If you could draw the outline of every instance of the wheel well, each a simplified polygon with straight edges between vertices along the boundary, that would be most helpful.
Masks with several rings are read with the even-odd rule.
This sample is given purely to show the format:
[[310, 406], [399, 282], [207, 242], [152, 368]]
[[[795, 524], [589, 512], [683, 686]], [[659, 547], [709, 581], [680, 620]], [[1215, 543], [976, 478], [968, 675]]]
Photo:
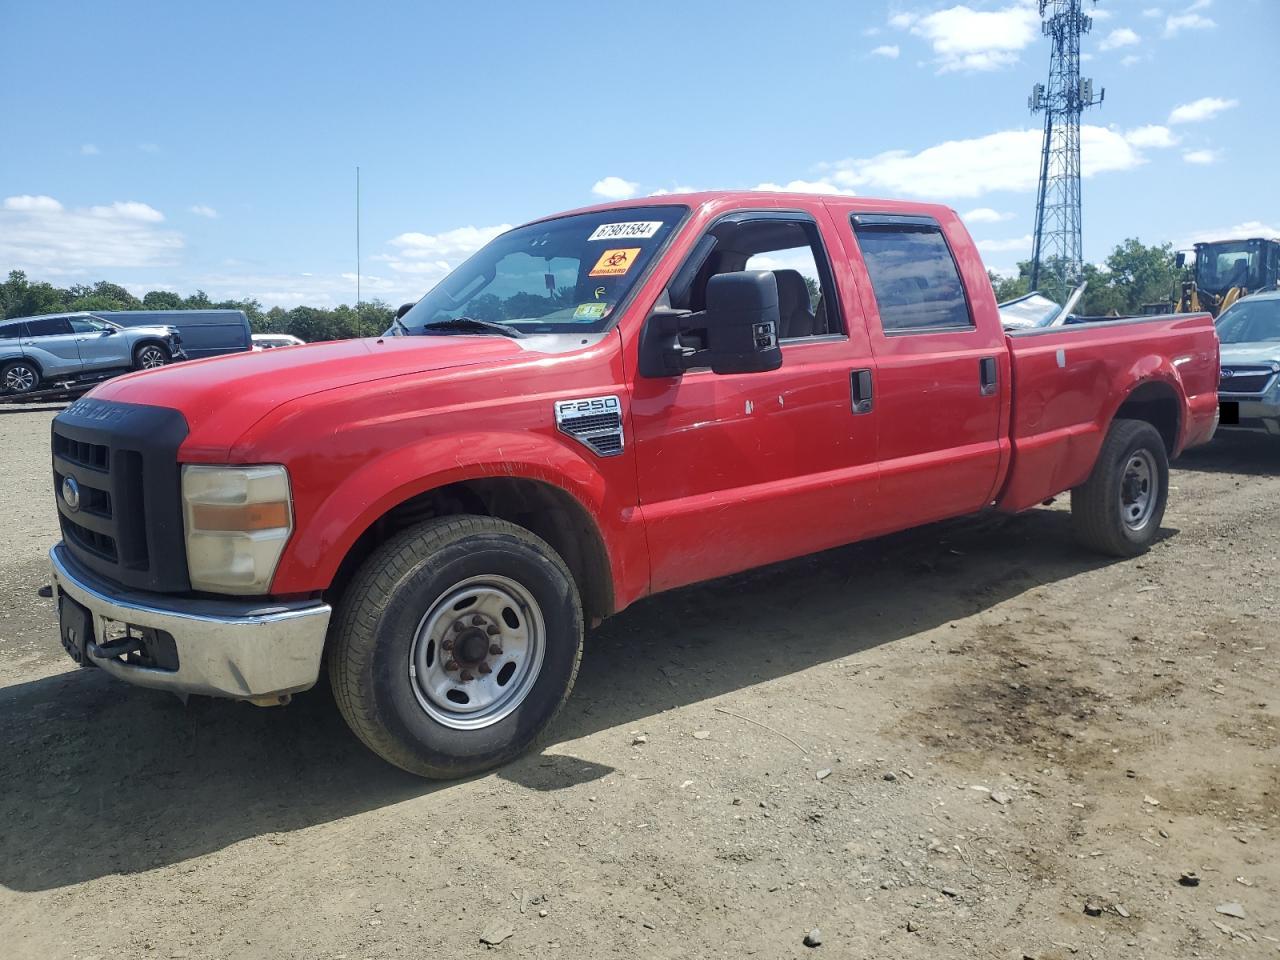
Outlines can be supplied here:
[[1115, 418], [1141, 420], [1152, 424], [1158, 431], [1164, 441], [1167, 454], [1172, 457], [1176, 446], [1180, 427], [1181, 409], [1178, 396], [1172, 387], [1162, 382], [1148, 382], [1137, 387], [1128, 397], [1116, 412]]
[[168, 350], [167, 345], [160, 339], [151, 336], [151, 338], [141, 339], [133, 345], [132, 352], [135, 356], [141, 349], [147, 346], [160, 346], [167, 354]]
[[0, 361], [0, 370], [12, 363], [24, 363], [34, 368], [41, 377], [43, 377], [43, 370], [39, 362], [32, 358], [25, 356], [9, 356]]
[[523, 478], [484, 478], [440, 487], [414, 497], [394, 507], [376, 521], [358, 538], [343, 560], [327, 593], [338, 597], [365, 558], [380, 544], [405, 527], [437, 517], [460, 514], [485, 515], [515, 523], [547, 541], [565, 561], [577, 584], [587, 622], [612, 614], [614, 601], [612, 575], [607, 553], [592, 517], [575, 498], [551, 484]]

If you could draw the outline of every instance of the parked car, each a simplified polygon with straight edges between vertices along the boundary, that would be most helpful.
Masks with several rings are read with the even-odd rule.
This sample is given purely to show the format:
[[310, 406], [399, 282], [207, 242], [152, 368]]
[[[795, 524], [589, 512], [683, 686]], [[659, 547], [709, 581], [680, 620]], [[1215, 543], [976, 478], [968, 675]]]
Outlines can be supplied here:
[[88, 313], [75, 313], [16, 318], [0, 322], [0, 390], [9, 395], [33, 393], [44, 384], [65, 381], [99, 379], [113, 372], [155, 368], [186, 358], [181, 336], [175, 327], [162, 325], [140, 326], [128, 329]]
[[248, 351], [251, 347], [251, 328], [246, 314], [239, 310], [178, 310], [174, 311], [95, 311], [95, 315], [127, 327], [161, 323], [176, 327], [182, 335], [184, 346], [190, 358], [194, 359]]
[[1222, 365], [1220, 378], [1221, 424], [1224, 429], [1257, 432], [1280, 437], [1280, 291], [1272, 290], [1242, 298], [1218, 316], [1216, 324], [1221, 345]]
[[[656, 592], [982, 509], [1021, 512], [1069, 490], [1076, 535], [1093, 550], [1130, 558], [1156, 540], [1168, 495], [1168, 460], [1211, 437], [1217, 420], [1218, 340], [1207, 313], [1004, 332], [984, 263], [955, 211], [936, 205], [817, 195], [720, 192], [603, 205], [540, 220], [500, 234], [396, 320], [396, 335], [258, 353], [106, 384], [53, 420], [53, 485], [63, 540], [50, 550], [63, 644], [74, 659], [143, 686], [277, 704], [317, 683], [323, 656], [340, 710], [363, 742], [390, 762], [423, 776], [459, 777], [505, 762], [530, 746], [568, 697], [581, 661], [584, 628]], [[133, 470], [102, 470], [129, 454]]]
[[252, 334], [252, 350], [259, 351], [284, 347], [305, 345], [305, 341], [295, 336], [284, 334]]

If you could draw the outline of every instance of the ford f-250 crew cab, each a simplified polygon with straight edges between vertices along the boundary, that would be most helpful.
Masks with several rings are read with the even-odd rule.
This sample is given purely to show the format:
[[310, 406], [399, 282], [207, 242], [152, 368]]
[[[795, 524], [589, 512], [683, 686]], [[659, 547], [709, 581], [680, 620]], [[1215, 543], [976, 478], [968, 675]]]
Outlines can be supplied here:
[[492, 767], [527, 749], [565, 701], [577, 672], [585, 626], [659, 591], [985, 508], [1020, 512], [1070, 489], [1075, 526], [1085, 544], [1117, 556], [1138, 554], [1154, 540], [1166, 505], [1168, 459], [1211, 437], [1217, 420], [1218, 342], [1208, 315], [1151, 318], [1004, 334], [981, 258], [954, 211], [935, 205], [807, 195], [708, 193], [600, 206], [536, 221], [498, 236], [406, 311], [388, 336], [207, 360], [114, 380], [68, 408], [52, 422], [54, 486], [64, 540], [50, 552], [63, 642], [74, 659], [146, 687], [277, 704], [315, 684], [324, 657], [339, 708], [362, 741], [393, 764], [426, 776], [453, 777]]

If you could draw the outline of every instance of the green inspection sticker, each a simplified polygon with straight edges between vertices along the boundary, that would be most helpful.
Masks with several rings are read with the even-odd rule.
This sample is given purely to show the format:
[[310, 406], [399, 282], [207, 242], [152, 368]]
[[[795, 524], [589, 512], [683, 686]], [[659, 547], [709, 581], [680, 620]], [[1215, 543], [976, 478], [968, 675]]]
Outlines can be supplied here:
[[608, 308], [608, 304], [604, 302], [591, 302], [579, 304], [576, 308], [572, 317], [576, 320], [597, 320], [603, 318]]

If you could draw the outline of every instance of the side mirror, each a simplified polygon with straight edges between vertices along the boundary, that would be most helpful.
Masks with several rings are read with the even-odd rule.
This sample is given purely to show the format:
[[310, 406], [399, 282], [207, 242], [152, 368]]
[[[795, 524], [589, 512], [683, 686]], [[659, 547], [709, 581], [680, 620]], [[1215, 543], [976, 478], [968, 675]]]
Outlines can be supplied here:
[[109, 336], [114, 335], [117, 331], [112, 328], [108, 328], [101, 331], [101, 336]]
[[1178, 269], [1184, 268], [1186, 264], [1186, 255], [1184, 251], [1180, 251], [1176, 253], [1175, 260], [1175, 264]]
[[706, 349], [704, 357], [713, 372], [717, 374], [760, 372], [778, 369], [782, 363], [779, 335], [780, 317], [777, 284], [773, 273], [769, 271], [721, 273], [710, 278], [706, 290]]
[[396, 321], [400, 319], [415, 306], [415, 302], [409, 302], [405, 303], [402, 303], [396, 312], [395, 317]]

